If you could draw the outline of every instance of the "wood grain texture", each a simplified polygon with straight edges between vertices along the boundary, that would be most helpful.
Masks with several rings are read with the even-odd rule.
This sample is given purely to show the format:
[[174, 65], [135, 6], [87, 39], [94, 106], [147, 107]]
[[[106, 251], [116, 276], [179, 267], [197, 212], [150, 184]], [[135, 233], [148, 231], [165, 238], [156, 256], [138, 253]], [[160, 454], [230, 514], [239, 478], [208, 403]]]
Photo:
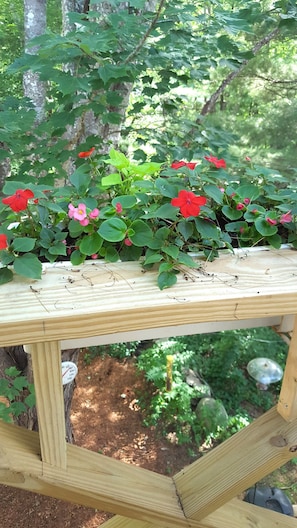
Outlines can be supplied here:
[[[238, 499], [233, 499], [212, 514], [208, 516], [201, 521], [194, 521], [195, 525], [191, 525], [193, 521], [189, 521], [189, 527], [195, 526], [195, 528], [297, 528], [297, 519], [295, 518], [280, 514], [267, 509], [258, 507], [254, 505], [244, 502]], [[102, 524], [102, 528], [158, 528], [159, 525], [137, 520], [133, 520], [116, 515], [111, 519]]]
[[152, 329], [171, 326], [196, 323], [239, 320], [297, 313], [297, 252], [289, 249], [283, 249], [223, 256], [211, 263], [203, 263], [201, 269], [179, 274], [177, 286], [161, 291], [156, 287], [156, 273], [152, 271], [144, 273], [138, 261], [109, 264], [102, 262], [88, 262], [78, 268], [65, 264], [46, 268], [41, 282], [18, 278], [0, 288], [0, 299], [2, 310], [0, 325], [0, 340], [1, 346], [96, 336], [143, 329]]
[[286, 364], [277, 410], [285, 420], [290, 421], [297, 419], [297, 316], [295, 316], [295, 320], [293, 332], [290, 341], [289, 350], [286, 362]]
[[265, 476], [284, 464], [296, 455], [297, 445], [297, 419], [289, 423], [282, 418], [274, 407], [251, 424], [221, 444], [209, 453], [181, 471], [173, 477], [186, 517], [192, 519], [201, 520], [234, 497], [251, 486]]
[[47, 465], [65, 468], [67, 464], [66, 455], [66, 439], [65, 418], [61, 368], [61, 354], [59, 342], [44, 343], [35, 343], [30, 346], [34, 379], [34, 384], [36, 395], [38, 422], [40, 438], [41, 457], [44, 464], [44, 472]]

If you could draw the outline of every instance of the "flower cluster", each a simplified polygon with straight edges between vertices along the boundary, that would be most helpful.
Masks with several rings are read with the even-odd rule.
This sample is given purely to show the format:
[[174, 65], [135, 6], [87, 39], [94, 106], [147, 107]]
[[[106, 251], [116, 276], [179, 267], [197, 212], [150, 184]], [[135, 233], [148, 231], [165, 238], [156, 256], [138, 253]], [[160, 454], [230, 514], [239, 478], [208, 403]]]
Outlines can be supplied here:
[[153, 267], [158, 269], [158, 285], [162, 289], [175, 284], [178, 272], [186, 267], [198, 267], [198, 262], [190, 254], [201, 253], [208, 259], [217, 258], [220, 250], [264, 244], [277, 248], [287, 242], [297, 249], [297, 192], [286, 178], [267, 168], [253, 167], [251, 161], [246, 159], [233, 165], [212, 155], [202, 156], [196, 161], [177, 160], [168, 165], [152, 162], [136, 164], [119, 151], [111, 150], [108, 157], [97, 155], [94, 147], [78, 154], [78, 167], [69, 179], [69, 184], [62, 188], [23, 181], [7, 180], [3, 190], [6, 197], [2, 199], [0, 209], [0, 284], [12, 280], [14, 273], [35, 279], [41, 277], [42, 262], [52, 262], [63, 259], [70, 259], [73, 265], [79, 265], [87, 258], [103, 258], [107, 261], [128, 260], [140, 260], [146, 269]]

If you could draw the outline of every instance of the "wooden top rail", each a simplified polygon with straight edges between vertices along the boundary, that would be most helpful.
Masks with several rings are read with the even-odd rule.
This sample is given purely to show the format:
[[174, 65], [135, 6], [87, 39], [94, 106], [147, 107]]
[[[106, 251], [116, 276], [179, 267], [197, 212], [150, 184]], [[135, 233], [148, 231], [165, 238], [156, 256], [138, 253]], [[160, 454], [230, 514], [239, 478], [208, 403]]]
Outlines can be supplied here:
[[156, 284], [156, 273], [152, 271], [144, 272], [139, 262], [108, 263], [87, 261], [83, 266], [73, 267], [68, 263], [56, 264], [46, 268], [41, 281], [32, 281], [19, 277], [7, 284], [0, 286], [0, 303], [1, 307], [0, 330], [0, 346], [7, 346], [77, 338], [84, 338], [130, 331], [207, 322], [230, 321], [297, 313], [297, 252], [289, 249], [250, 252], [243, 250], [235, 254], [225, 254], [211, 263], [203, 262], [199, 270], [186, 270], [178, 276], [178, 282], [174, 287], [160, 291]]

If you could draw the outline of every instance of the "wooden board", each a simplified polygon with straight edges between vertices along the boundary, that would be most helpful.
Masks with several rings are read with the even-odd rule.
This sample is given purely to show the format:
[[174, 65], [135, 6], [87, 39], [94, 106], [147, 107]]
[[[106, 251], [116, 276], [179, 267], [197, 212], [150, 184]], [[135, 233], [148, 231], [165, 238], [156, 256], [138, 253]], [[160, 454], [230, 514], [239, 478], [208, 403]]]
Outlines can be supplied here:
[[290, 340], [289, 349], [281, 390], [278, 405], [278, 411], [286, 420], [290, 421], [297, 418], [297, 316], [295, 316], [295, 320], [294, 329]]
[[249, 319], [297, 313], [297, 252], [289, 249], [283, 249], [233, 255], [224, 255], [213, 262], [205, 264], [198, 270], [179, 275], [178, 284], [161, 292], [156, 285], [156, 273], [152, 271], [144, 273], [138, 262], [107, 264], [103, 262], [88, 262], [80, 267], [73, 267], [66, 264], [46, 268], [41, 281], [32, 281], [18, 278], [10, 283], [0, 286], [1, 317], [0, 324], [0, 341], [2, 346], [89, 337], [131, 331], [197, 323]]

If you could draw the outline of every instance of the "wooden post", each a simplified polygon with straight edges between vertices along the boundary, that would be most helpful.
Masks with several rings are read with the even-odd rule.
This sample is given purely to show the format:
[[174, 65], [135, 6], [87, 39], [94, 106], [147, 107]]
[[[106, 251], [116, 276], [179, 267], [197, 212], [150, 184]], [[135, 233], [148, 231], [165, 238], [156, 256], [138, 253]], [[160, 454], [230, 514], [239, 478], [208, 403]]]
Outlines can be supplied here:
[[41, 456], [46, 469], [46, 464], [66, 469], [66, 441], [65, 418], [61, 367], [61, 352], [59, 342], [55, 341], [46, 343], [37, 343], [30, 345], [30, 350], [32, 361], [35, 391], [36, 391], [37, 410], [39, 429]]
[[292, 337], [290, 342], [288, 355], [286, 365], [277, 409], [280, 414], [285, 420], [290, 421], [294, 420], [297, 416], [297, 315], [295, 316], [294, 327]]

